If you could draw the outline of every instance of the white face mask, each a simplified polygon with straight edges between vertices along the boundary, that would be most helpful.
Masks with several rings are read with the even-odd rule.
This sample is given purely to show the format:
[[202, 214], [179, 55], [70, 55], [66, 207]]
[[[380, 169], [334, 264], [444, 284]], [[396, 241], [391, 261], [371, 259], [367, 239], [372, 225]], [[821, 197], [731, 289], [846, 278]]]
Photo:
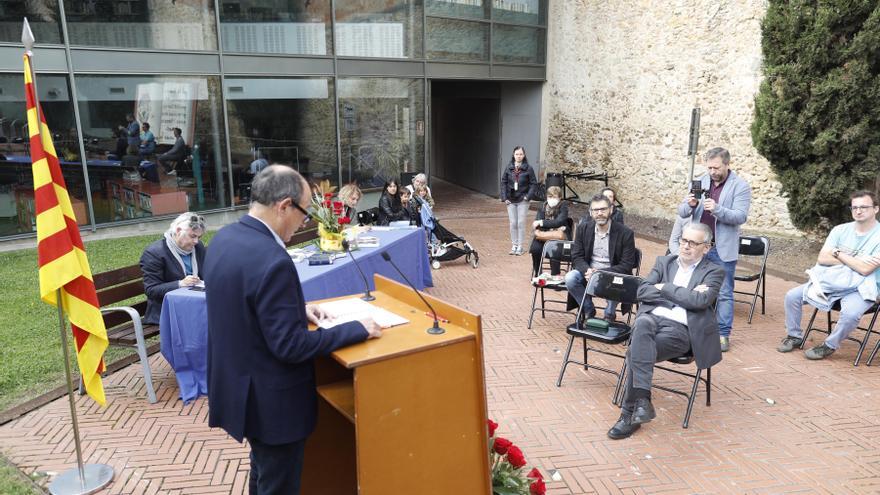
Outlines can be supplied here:
[[557, 198], [548, 198], [547, 201], [548, 206], [549, 206], [552, 208], [556, 207], [559, 203], [560, 200]]

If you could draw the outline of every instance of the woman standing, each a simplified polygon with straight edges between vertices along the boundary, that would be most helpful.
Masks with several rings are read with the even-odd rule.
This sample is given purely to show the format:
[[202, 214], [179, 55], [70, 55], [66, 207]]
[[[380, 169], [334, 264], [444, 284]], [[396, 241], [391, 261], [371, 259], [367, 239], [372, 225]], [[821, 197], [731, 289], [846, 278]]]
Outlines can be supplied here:
[[399, 185], [397, 180], [392, 178], [386, 181], [378, 204], [379, 211], [378, 216], [378, 225], [386, 226], [395, 221], [403, 220], [405, 215], [403, 210], [399, 192]]
[[[547, 189], [547, 200], [537, 212], [536, 219], [532, 224], [536, 234], [530, 246], [530, 252], [533, 262], [533, 276], [540, 275], [541, 261], [545, 240], [538, 239], [538, 232], [560, 231], [563, 238], [571, 239], [571, 232], [567, 230], [568, 216], [568, 203], [562, 200], [562, 189], [556, 186], [552, 186]], [[555, 276], [560, 274], [560, 261], [550, 261], [551, 275]]]
[[522, 246], [529, 203], [534, 194], [537, 183], [534, 171], [528, 163], [524, 148], [520, 146], [516, 146], [510, 161], [503, 173], [501, 180], [501, 199], [507, 206], [510, 225], [510, 235], [512, 246], [509, 255], [523, 255]]

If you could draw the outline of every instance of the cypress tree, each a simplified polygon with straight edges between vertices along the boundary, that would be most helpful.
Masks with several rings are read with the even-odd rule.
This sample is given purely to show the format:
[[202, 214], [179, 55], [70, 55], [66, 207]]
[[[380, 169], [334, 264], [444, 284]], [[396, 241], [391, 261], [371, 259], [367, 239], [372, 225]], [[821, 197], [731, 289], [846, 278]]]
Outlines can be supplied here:
[[751, 128], [753, 143], [779, 177], [793, 223], [803, 230], [827, 230], [830, 226], [852, 220], [847, 208], [849, 193], [860, 188], [874, 189], [880, 165], [880, 2], [860, 0], [792, 1], [771, 0], [762, 25], [762, 42], [764, 79], [755, 100], [755, 117]]

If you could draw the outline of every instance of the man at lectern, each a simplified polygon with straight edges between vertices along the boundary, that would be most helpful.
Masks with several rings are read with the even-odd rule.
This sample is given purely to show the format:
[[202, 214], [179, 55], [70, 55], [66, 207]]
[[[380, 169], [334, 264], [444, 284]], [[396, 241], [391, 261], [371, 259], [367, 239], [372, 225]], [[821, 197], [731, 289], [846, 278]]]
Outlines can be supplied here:
[[273, 165], [263, 169], [252, 181], [250, 211], [236, 223], [226, 226], [217, 233], [205, 261], [208, 331], [209, 426], [222, 428], [239, 442], [247, 438], [251, 448], [250, 494], [299, 494], [305, 441], [315, 428], [317, 412], [317, 394], [312, 360], [342, 347], [383, 335], [379, 327], [371, 318], [312, 331], [306, 327], [325, 316], [316, 306], [306, 305], [295, 266], [285, 249], [285, 243], [309, 220], [310, 190], [304, 178], [291, 168], [281, 165]]

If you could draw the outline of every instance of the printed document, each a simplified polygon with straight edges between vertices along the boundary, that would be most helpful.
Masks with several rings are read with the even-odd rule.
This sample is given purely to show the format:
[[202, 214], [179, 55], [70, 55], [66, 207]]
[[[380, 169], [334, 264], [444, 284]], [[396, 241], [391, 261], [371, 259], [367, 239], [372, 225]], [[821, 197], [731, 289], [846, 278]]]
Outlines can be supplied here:
[[325, 312], [333, 317], [319, 321], [319, 326], [325, 328], [348, 322], [370, 317], [382, 328], [387, 328], [408, 323], [409, 320], [368, 302], [364, 301], [356, 297], [352, 298], [322, 303], [317, 306]]

